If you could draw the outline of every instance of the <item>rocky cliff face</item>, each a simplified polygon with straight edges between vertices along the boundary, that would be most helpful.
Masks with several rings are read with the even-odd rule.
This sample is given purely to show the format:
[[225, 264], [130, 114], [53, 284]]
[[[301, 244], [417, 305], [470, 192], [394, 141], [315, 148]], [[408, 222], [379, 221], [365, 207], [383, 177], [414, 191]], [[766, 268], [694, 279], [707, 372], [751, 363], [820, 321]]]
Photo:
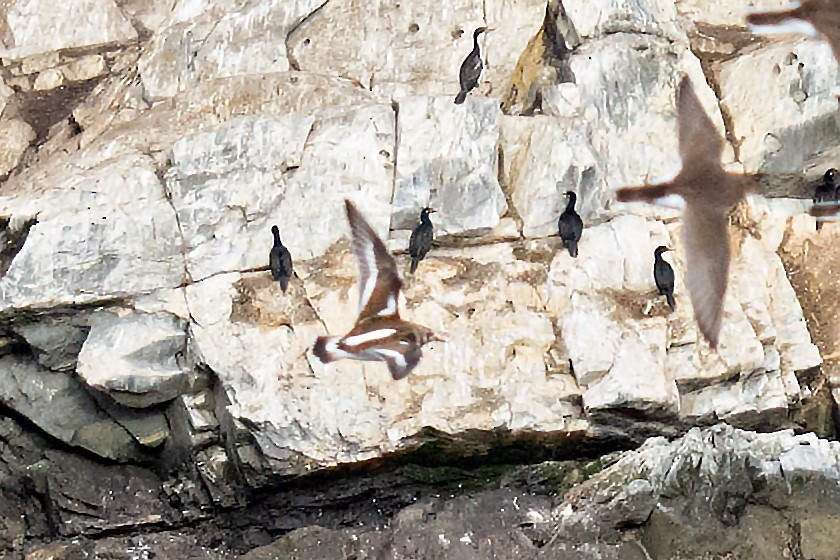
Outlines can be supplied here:
[[[398, 538], [375, 528], [432, 514], [403, 508], [449, 481], [476, 478], [474, 467], [507, 464], [597, 454], [722, 421], [744, 429], [766, 431], [787, 427], [833, 436], [832, 393], [839, 396], [836, 226], [816, 232], [808, 208], [811, 183], [840, 155], [835, 88], [839, 72], [826, 43], [795, 37], [759, 41], [741, 26], [748, 2], [461, 0], [451, 3], [388, 0], [262, 1], [13, 0], [3, 3], [0, 171], [0, 412], [0, 492], [0, 550], [37, 559], [91, 553], [216, 557], [247, 551], [295, 528], [359, 523], [378, 539]], [[683, 283], [679, 211], [614, 203], [614, 189], [660, 178], [677, 168], [674, 89], [686, 72], [728, 143], [726, 162], [735, 169], [764, 173], [764, 190], [731, 213], [733, 261], [719, 354], [701, 342]], [[316, 335], [344, 332], [354, 320], [357, 296], [342, 199], [353, 199], [402, 261], [420, 207], [433, 205], [438, 244], [407, 281], [400, 304], [406, 318], [429, 326], [449, 341], [432, 345], [409, 380], [394, 384], [383, 365], [343, 361], [324, 367], [306, 351]], [[481, 39], [486, 64], [481, 83], [463, 105], [454, 105], [458, 69], [480, 24], [494, 28]], [[585, 228], [577, 260], [561, 250], [555, 229], [565, 190], [577, 191]], [[285, 295], [266, 270], [271, 225], [278, 224], [299, 273]], [[652, 283], [653, 248], [674, 246], [677, 310], [671, 313]], [[551, 514], [539, 492], [526, 492], [538, 515], [560, 531], [566, 521]], [[469, 499], [441, 504], [448, 516], [469, 519]], [[654, 525], [649, 509], [617, 522]], [[391, 549], [396, 558], [433, 557], [431, 552]], [[659, 503], [649, 484], [640, 490], [649, 503]], [[486, 529], [504, 517], [472, 520]], [[314, 532], [316, 541], [351, 538]], [[481, 543], [472, 557], [490, 557]]]

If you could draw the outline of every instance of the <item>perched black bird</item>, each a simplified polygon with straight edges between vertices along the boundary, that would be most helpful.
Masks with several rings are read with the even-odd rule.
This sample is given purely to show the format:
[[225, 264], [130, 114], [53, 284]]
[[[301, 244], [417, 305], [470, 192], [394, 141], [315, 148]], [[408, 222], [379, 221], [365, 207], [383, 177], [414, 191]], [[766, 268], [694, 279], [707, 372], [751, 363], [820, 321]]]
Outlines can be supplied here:
[[[840, 186], [836, 185], [836, 180], [838, 172], [835, 168], [830, 168], [824, 174], [822, 182], [817, 185], [813, 197], [813, 202], [817, 204], [837, 201], [840, 190]], [[816, 225], [817, 230], [821, 230], [822, 222], [818, 221]]]
[[568, 198], [566, 209], [561, 214], [558, 220], [558, 224], [559, 234], [564, 246], [572, 257], [577, 257], [578, 253], [577, 245], [582, 236], [583, 224], [581, 219], [575, 210], [576, 194], [568, 190], [565, 194]]
[[409, 243], [409, 251], [411, 258], [410, 273], [414, 273], [419, 263], [426, 255], [432, 246], [433, 238], [433, 225], [428, 215], [435, 212], [433, 208], [426, 207], [421, 210], [420, 217], [420, 223], [412, 232]]
[[343, 359], [385, 362], [394, 380], [405, 378], [419, 362], [422, 356], [422, 347], [428, 343], [440, 339], [428, 328], [401, 319], [398, 310], [399, 294], [402, 284], [395, 260], [379, 237], [357, 209], [349, 200], [344, 200], [351, 233], [351, 248], [358, 265], [359, 303], [359, 315], [353, 328], [344, 336], [318, 336], [312, 348], [313, 354], [324, 364]]
[[669, 263], [663, 259], [662, 253], [670, 250], [667, 246], [659, 246], [654, 251], [655, 258], [653, 270], [655, 283], [658, 289], [660, 295], [665, 295], [668, 304], [673, 311], [675, 308], [675, 302], [673, 294], [675, 277], [673, 269]]
[[278, 226], [274, 225], [271, 229], [274, 239], [274, 244], [269, 255], [269, 264], [273, 279], [279, 282], [282, 290], [285, 294], [290, 279], [293, 272], [293, 267], [291, 255], [287, 248], [281, 242]]
[[488, 29], [485, 27], [479, 27], [474, 32], [474, 45], [473, 49], [465, 59], [462, 64], [459, 71], [460, 91], [455, 100], [455, 104], [460, 104], [465, 101], [467, 93], [473, 89], [478, 85], [481, 72], [483, 68], [478, 40], [479, 35]]

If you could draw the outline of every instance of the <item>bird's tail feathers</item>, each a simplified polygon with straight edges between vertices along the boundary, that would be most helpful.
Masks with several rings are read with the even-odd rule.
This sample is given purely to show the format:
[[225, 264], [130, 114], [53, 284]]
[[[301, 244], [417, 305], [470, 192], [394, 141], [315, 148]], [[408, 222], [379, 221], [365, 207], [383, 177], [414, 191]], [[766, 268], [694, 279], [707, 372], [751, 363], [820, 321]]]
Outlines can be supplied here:
[[340, 338], [338, 337], [319, 336], [316, 339], [311, 352], [323, 363], [326, 364], [338, 359], [334, 354], [334, 350]]
[[281, 289], [284, 293], [286, 292], [288, 287], [289, 281], [289, 277], [287, 277], [283, 276], [278, 279]]
[[465, 101], [467, 94], [468, 93], [464, 91], [460, 91], [457, 95], [454, 102], [456, 104], [461, 104]]
[[572, 240], [564, 241], [564, 243], [571, 257], [576, 258], [578, 255], [578, 245], [577, 241]]
[[411, 261], [409, 271], [413, 275], [419, 263], [420, 258], [419, 260], [417, 257], [411, 257]]
[[658, 199], [674, 193], [674, 184], [670, 182], [661, 183], [661, 184], [622, 188], [616, 191], [616, 197], [619, 202], [629, 202], [642, 201], [652, 203]]
[[666, 293], [666, 299], [668, 304], [672, 311], [675, 310], [676, 306], [674, 297], [672, 293]]

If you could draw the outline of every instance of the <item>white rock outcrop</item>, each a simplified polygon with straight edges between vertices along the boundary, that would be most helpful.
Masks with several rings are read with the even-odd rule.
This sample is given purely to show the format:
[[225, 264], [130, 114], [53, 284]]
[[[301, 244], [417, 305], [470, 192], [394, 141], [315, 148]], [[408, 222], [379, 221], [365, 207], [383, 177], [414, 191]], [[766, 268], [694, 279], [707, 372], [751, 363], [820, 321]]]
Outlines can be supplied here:
[[[603, 426], [632, 438], [655, 429], [672, 431], [723, 419], [745, 427], [775, 427], [812, 394], [804, 383], [822, 361], [780, 254], [784, 241], [816, 235], [803, 201], [769, 201], [756, 194], [732, 215], [733, 258], [719, 353], [712, 353], [698, 337], [685, 287], [679, 211], [614, 203], [614, 189], [666, 177], [678, 167], [674, 90], [682, 74], [690, 75], [703, 105], [728, 143], [723, 163], [780, 177], [815, 173], [838, 150], [835, 87], [838, 71], [827, 46], [815, 40], [734, 41], [721, 52], [715, 36], [738, 25], [748, 0], [725, 6], [697, 0], [591, 1], [458, 0], [453, 4], [368, 0], [234, 2], [67, 0], [53, 12], [40, 0], [9, 0], [0, 9], [7, 22], [0, 173], [9, 175], [0, 190], [0, 352], [9, 366], [1, 400], [55, 436], [108, 458], [132, 458], [172, 437], [157, 406], [182, 419], [171, 427], [213, 464], [201, 465], [208, 478], [226, 470], [217, 432], [250, 432], [227, 447], [242, 462], [282, 476], [411, 450], [436, 437], [475, 451], [520, 435], [554, 442], [598, 436]], [[429, 347], [409, 380], [394, 384], [381, 364], [343, 361], [324, 367], [307, 352], [315, 336], [348, 330], [356, 314], [355, 266], [348, 248], [343, 198], [355, 201], [404, 266], [406, 241], [422, 206], [433, 206], [438, 243], [406, 282], [400, 305], [405, 318], [427, 325], [448, 340]], [[481, 38], [486, 73], [463, 105], [454, 105], [459, 65], [471, 47], [472, 31], [481, 24], [494, 28]], [[555, 230], [565, 190], [577, 191], [585, 228], [576, 260], [561, 249]], [[297, 275], [284, 295], [265, 269], [275, 223], [294, 258]], [[676, 272], [677, 311], [670, 312], [652, 283], [653, 249], [664, 243]], [[69, 427], [36, 414], [53, 385], [78, 410]], [[84, 382], [99, 401], [95, 413], [71, 401]], [[84, 421], [103, 429], [88, 438]]]
[[78, 355], [77, 373], [89, 386], [107, 393], [118, 403], [134, 408], [143, 408], [171, 400], [189, 390], [189, 374], [185, 366], [186, 332], [183, 324], [178, 318], [171, 315], [101, 312], [93, 315], [90, 320], [90, 332]]

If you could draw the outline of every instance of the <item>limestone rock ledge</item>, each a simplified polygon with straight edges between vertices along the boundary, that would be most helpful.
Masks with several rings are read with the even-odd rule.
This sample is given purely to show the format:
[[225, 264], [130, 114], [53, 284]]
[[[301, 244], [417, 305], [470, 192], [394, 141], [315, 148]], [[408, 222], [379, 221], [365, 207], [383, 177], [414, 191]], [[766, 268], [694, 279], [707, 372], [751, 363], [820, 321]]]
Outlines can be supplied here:
[[[524, 447], [531, 459], [640, 444], [649, 436], [673, 436], [723, 420], [737, 427], [767, 431], [784, 427], [833, 433], [831, 391], [840, 395], [836, 358], [836, 265], [827, 258], [838, 227], [816, 228], [806, 213], [811, 183], [840, 154], [834, 85], [838, 72], [824, 43], [804, 38], [754, 39], [738, 26], [750, 0], [726, 4], [693, 0], [668, 1], [459, 0], [442, 8], [439, 2], [387, 0], [150, 1], [128, 0], [10, 0], [0, 3], [0, 132], [0, 411], [41, 435], [37, 445], [110, 466], [97, 471], [110, 490], [134, 476], [142, 526], [208, 520], [214, 511], [243, 509], [260, 492], [313, 473], [319, 476], [405, 461], [470, 461]], [[712, 355], [698, 337], [684, 288], [678, 211], [614, 203], [614, 189], [664, 177], [677, 165], [674, 89], [682, 74], [689, 74], [716, 127], [728, 140], [724, 163], [737, 170], [764, 172], [767, 188], [731, 213], [733, 260], [720, 352]], [[354, 199], [401, 261], [419, 207], [436, 206], [437, 245], [406, 283], [400, 304], [404, 317], [428, 325], [448, 340], [429, 346], [409, 380], [394, 384], [381, 364], [342, 362], [323, 367], [306, 350], [316, 335], [346, 331], [355, 317], [356, 286], [342, 203]], [[45, 538], [122, 531], [129, 506], [41, 476], [45, 455], [36, 449], [14, 455], [27, 469], [0, 478], [0, 490], [18, 497], [4, 519], [26, 536], [19, 520], [42, 500], [48, 513], [32, 522]], [[495, 29], [481, 38], [487, 72], [463, 105], [453, 105], [459, 63], [469, 50], [472, 30], [481, 24]], [[576, 260], [561, 250], [555, 232], [565, 190], [577, 191], [586, 228]], [[265, 269], [274, 223], [293, 254], [298, 275], [284, 295]], [[677, 311], [670, 313], [652, 285], [652, 251], [665, 243], [677, 274]], [[239, 547], [248, 550], [283, 532], [312, 524], [285, 520]], [[641, 481], [633, 495], [650, 494]]]

